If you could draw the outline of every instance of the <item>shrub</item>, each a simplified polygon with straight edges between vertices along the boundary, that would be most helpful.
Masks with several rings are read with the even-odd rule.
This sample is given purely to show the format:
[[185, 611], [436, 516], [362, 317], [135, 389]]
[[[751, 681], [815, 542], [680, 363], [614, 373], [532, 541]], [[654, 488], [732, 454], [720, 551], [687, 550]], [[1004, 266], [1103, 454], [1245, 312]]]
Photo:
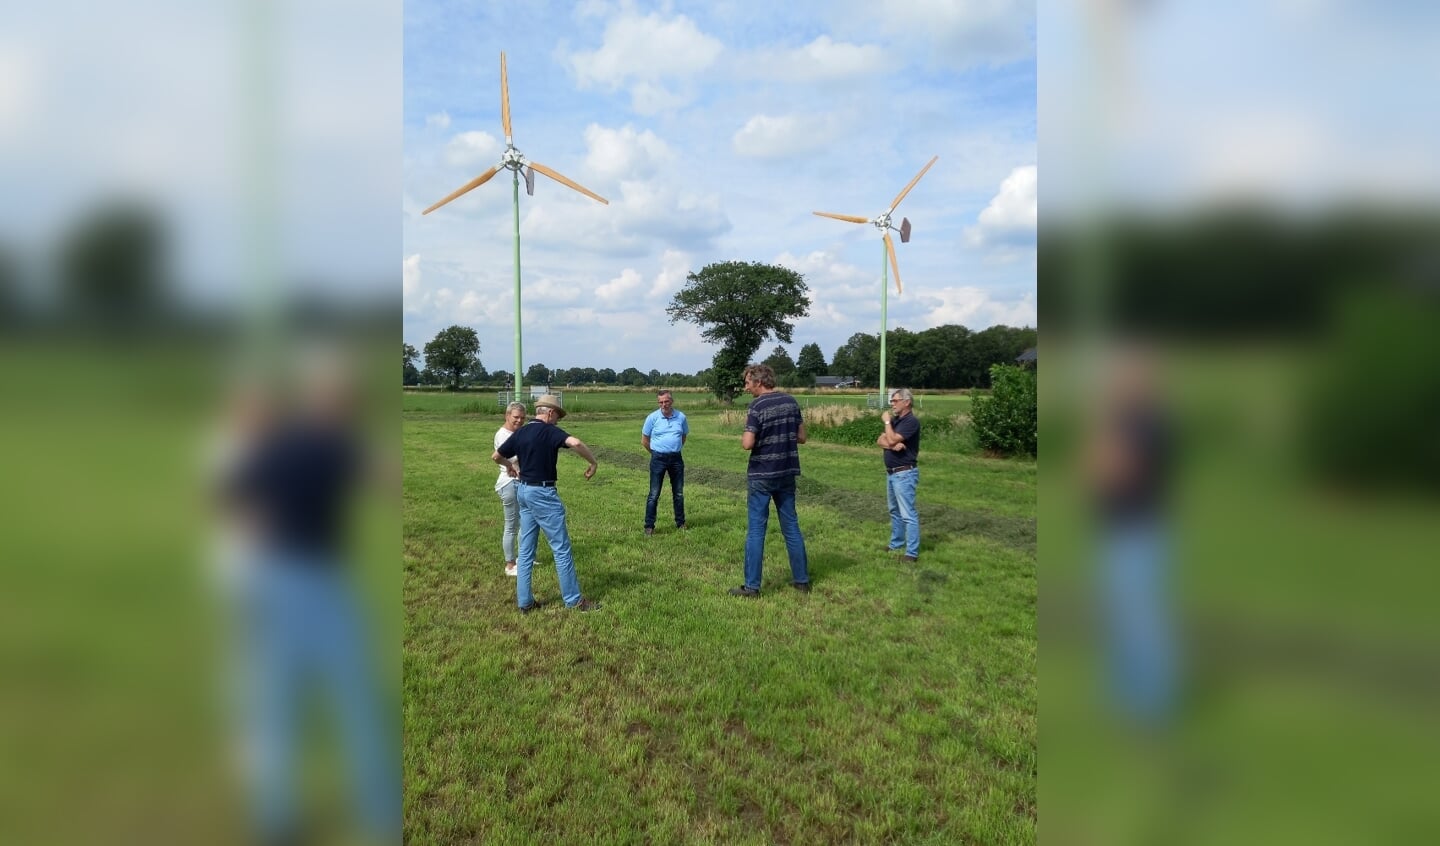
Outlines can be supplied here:
[[996, 364], [990, 368], [992, 390], [990, 398], [976, 398], [972, 408], [971, 417], [977, 444], [980, 448], [1006, 455], [1038, 455], [1036, 378], [1033, 372], [1020, 367]]

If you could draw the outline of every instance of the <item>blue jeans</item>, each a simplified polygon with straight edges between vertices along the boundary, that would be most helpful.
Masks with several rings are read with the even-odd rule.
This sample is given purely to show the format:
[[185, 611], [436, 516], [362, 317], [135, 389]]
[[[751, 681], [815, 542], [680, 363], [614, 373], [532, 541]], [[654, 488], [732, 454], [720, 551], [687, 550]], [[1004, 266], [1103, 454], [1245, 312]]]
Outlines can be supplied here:
[[779, 479], [765, 480], [750, 479], [748, 485], [748, 529], [745, 550], [744, 574], [746, 587], [757, 591], [761, 588], [763, 557], [770, 503], [773, 499], [787, 550], [793, 581], [797, 583], [809, 583], [808, 559], [795, 505], [796, 476], [790, 476]]
[[919, 477], [918, 468], [908, 470], [887, 475], [887, 498], [891, 522], [891, 535], [888, 546], [893, 549], [905, 548], [905, 554], [918, 559], [920, 540], [920, 528], [916, 500], [916, 492]]
[[672, 494], [672, 501], [675, 523], [677, 527], [685, 524], [685, 517], [683, 491], [684, 485], [684, 462], [681, 452], [666, 453], [652, 452], [650, 463], [650, 486], [647, 500], [644, 527], [654, 528], [656, 520], [658, 503], [665, 475], [669, 475]]
[[519, 486], [518, 482], [512, 482], [499, 489], [498, 495], [502, 502], [504, 518], [504, 525], [502, 537], [502, 552], [506, 562], [516, 561], [516, 545], [519, 528], [519, 507], [517, 493]]
[[376, 682], [362, 611], [349, 577], [335, 562], [305, 562], [297, 554], [266, 552], [247, 575], [243, 621], [246, 653], [244, 668], [246, 734], [253, 761], [251, 790], [261, 837], [266, 840], [292, 835], [299, 823], [299, 763], [307, 693], [315, 682], [326, 695], [345, 744], [355, 812], [378, 842], [390, 842], [402, 832], [397, 723], [386, 715]]
[[1106, 527], [1101, 538], [1101, 588], [1107, 633], [1107, 654], [1111, 687], [1117, 706], [1127, 717], [1148, 723], [1163, 723], [1170, 715], [1178, 688], [1178, 646], [1168, 588], [1170, 562], [1166, 532], [1158, 520], [1134, 520]]
[[571, 546], [566, 525], [566, 512], [555, 487], [524, 485], [516, 482], [520, 510], [520, 539], [517, 563], [517, 604], [522, 608], [529, 606], [534, 600], [531, 588], [531, 575], [538, 542], [538, 533], [543, 530], [554, 556], [561, 594], [564, 604], [572, 607], [580, 602], [582, 597], [571, 554]]

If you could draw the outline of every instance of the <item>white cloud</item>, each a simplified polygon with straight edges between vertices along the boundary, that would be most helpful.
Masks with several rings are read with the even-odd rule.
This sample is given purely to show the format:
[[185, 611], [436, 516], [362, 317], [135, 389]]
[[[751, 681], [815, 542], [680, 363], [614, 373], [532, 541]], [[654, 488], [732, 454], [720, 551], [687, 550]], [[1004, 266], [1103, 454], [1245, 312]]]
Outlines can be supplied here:
[[569, 63], [581, 88], [596, 86], [615, 90], [630, 84], [634, 109], [643, 114], [653, 114], [678, 107], [689, 101], [691, 95], [671, 88], [712, 66], [723, 50], [722, 42], [701, 32], [689, 18], [681, 14], [667, 19], [658, 14], [640, 15], [627, 9], [606, 25], [601, 46], [595, 50], [575, 52], [569, 56]]
[[451, 124], [451, 119], [447, 111], [442, 111], [438, 113], [432, 114], [426, 116], [425, 123], [427, 128], [444, 130], [449, 128]]
[[679, 250], [666, 249], [661, 258], [661, 268], [647, 294], [647, 298], [669, 300], [674, 294], [681, 290], [688, 279], [691, 266], [691, 259], [689, 255]]
[[688, 103], [691, 98], [689, 94], [671, 91], [660, 84], [642, 80], [631, 87], [633, 111], [643, 115], [654, 115], [676, 109]]
[[732, 138], [732, 147], [737, 154], [757, 158], [782, 158], [814, 151], [823, 148], [835, 137], [838, 123], [833, 115], [801, 115], [797, 114], [776, 116], [757, 114], [749, 119], [746, 123]]
[[1032, 30], [1036, 17], [1034, 0], [970, 0], [964, 3], [953, 0], [891, 0], [877, 4], [869, 0], [853, 4], [854, 12], [870, 19], [883, 31], [900, 41], [926, 45], [935, 63], [961, 68], [983, 63], [1008, 63], [1029, 57], [1034, 52]]
[[417, 253], [405, 258], [402, 265], [402, 293], [406, 302], [420, 293], [421, 272], [420, 267], [421, 255]]
[[585, 140], [589, 149], [585, 162], [587, 174], [595, 174], [602, 178], [611, 179], [635, 178], [652, 175], [657, 168], [669, 163], [675, 157], [668, 145], [650, 130], [639, 132], [629, 125], [616, 129], [609, 129], [591, 123], [585, 130]]
[[761, 50], [746, 59], [746, 63], [768, 78], [789, 83], [805, 83], [852, 78], [880, 71], [885, 67], [885, 51], [877, 46], [834, 41], [827, 35], [821, 35], [805, 46], [789, 50], [777, 49]]
[[923, 328], [952, 324], [962, 325], [977, 331], [993, 325], [1017, 326], [1037, 326], [1035, 297], [1032, 291], [1018, 301], [994, 301], [983, 289], [972, 286], [954, 286], [926, 292], [920, 299], [928, 308], [923, 324]]
[[643, 278], [634, 268], [625, 268], [621, 274], [595, 289], [595, 295], [604, 304], [614, 306], [634, 300], [644, 284]]
[[710, 66], [722, 51], [721, 42], [700, 32], [688, 17], [679, 15], [667, 21], [654, 14], [641, 17], [632, 13], [626, 13], [607, 24], [600, 49], [590, 52], [577, 52], [571, 56], [571, 63], [582, 86], [596, 84], [616, 88], [631, 79], [656, 79], [694, 74]]
[[976, 225], [965, 228], [964, 239], [967, 246], [980, 247], [995, 245], [1009, 245], [1034, 241], [1037, 223], [1037, 205], [1038, 169], [1034, 164], [1015, 168], [1002, 182], [997, 193], [978, 216]]
[[718, 195], [687, 192], [669, 169], [676, 157], [669, 146], [651, 131], [638, 132], [629, 126], [614, 130], [591, 124], [584, 133], [588, 149], [584, 172], [600, 179], [589, 187], [611, 200], [606, 208], [582, 198], [550, 202], [557, 195], [547, 190], [545, 202], [527, 204], [521, 226], [523, 239], [536, 239], [571, 250], [589, 250], [608, 255], [638, 255], [657, 243], [673, 250], [681, 248], [699, 250], [708, 247], [714, 238], [732, 229]]
[[482, 164], [489, 166], [495, 164], [501, 151], [501, 144], [495, 137], [484, 131], [467, 131], [457, 135], [447, 143], [444, 154], [445, 164], [454, 167], [464, 167]]
[[0, 139], [18, 133], [31, 114], [37, 97], [38, 81], [37, 63], [32, 50], [13, 44], [0, 44]]

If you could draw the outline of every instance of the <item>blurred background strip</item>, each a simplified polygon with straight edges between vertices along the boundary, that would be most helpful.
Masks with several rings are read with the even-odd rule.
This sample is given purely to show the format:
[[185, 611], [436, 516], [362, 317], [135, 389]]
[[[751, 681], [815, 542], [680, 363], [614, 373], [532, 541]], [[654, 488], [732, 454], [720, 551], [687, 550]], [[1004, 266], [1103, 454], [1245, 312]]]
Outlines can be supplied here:
[[[0, 347], [5, 394], [0, 409], [0, 843], [394, 842], [398, 840], [399, 646], [398, 411], [386, 356], [399, 334], [400, 55], [401, 5], [397, 2], [185, 2], [145, 0], [120, 7], [63, 1], [0, 11]], [[312, 465], [336, 454], [340, 441], [353, 446], [353, 473], [326, 464], [330, 488], [310, 491], [267, 470], [286, 449]], [[322, 501], [331, 511], [309, 552], [325, 569], [296, 571], [292, 528]], [[289, 649], [276, 633], [318, 640], [317, 628], [283, 628], [286, 613], [327, 614], [330, 651]], [[371, 709], [362, 719], [334, 694], [344, 684]]]
[[1043, 843], [1408, 843], [1433, 841], [1440, 830], [1433, 759], [1440, 746], [1440, 633], [1433, 607], [1440, 496], [1440, 369], [1440, 161], [1433, 89], [1435, 10], [1415, 4], [1296, 3], [1052, 2], [1040, 2], [1041, 219], [1040, 284], [1047, 339], [1040, 391], [1046, 462], [1041, 485], [1041, 829]]

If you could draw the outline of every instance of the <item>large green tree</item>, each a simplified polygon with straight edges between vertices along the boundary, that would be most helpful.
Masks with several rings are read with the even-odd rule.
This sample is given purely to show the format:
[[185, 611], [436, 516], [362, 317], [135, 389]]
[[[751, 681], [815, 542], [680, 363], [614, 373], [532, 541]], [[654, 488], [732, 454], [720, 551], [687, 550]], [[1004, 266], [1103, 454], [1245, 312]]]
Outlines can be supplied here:
[[666, 310], [671, 322], [685, 321], [700, 327], [705, 341], [722, 346], [713, 359], [711, 386], [717, 398], [730, 403], [743, 386], [742, 370], [769, 336], [786, 343], [792, 342], [793, 320], [808, 315], [808, 288], [801, 274], [788, 268], [754, 262], [731, 261], [711, 264], [688, 276], [686, 284], [675, 296]]
[[799, 374], [807, 383], [812, 383], [815, 376], [827, 375], [827, 364], [823, 353], [817, 342], [802, 346], [796, 362], [796, 367]]
[[456, 325], [452, 325], [438, 333], [433, 340], [425, 345], [424, 352], [427, 368], [444, 377], [451, 389], [458, 390], [466, 373], [477, 364], [480, 345], [477, 333], [472, 328]]

